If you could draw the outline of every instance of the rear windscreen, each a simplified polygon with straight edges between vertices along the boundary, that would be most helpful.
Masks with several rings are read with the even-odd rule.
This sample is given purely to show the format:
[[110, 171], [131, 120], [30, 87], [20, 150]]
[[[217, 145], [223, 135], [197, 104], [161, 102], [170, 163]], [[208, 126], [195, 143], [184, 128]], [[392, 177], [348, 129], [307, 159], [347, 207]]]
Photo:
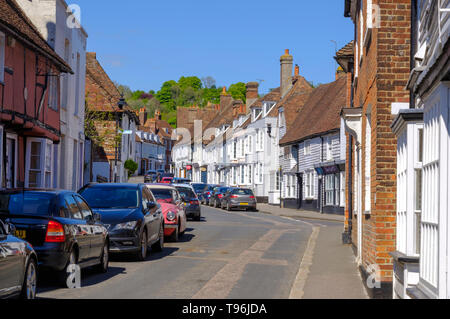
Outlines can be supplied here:
[[251, 190], [247, 189], [236, 189], [232, 191], [232, 194], [237, 195], [247, 195], [252, 196], [253, 194], [253, 192]]
[[191, 198], [196, 198], [196, 196], [192, 190], [192, 189], [185, 187], [177, 187], [177, 188], [179, 192], [182, 197]]
[[192, 184], [193, 187], [196, 192], [200, 192], [204, 190], [205, 190], [206, 185], [204, 184]]
[[0, 194], [0, 213], [15, 215], [47, 216], [50, 214], [50, 207], [55, 196], [56, 195], [44, 193], [30, 193], [25, 193]]

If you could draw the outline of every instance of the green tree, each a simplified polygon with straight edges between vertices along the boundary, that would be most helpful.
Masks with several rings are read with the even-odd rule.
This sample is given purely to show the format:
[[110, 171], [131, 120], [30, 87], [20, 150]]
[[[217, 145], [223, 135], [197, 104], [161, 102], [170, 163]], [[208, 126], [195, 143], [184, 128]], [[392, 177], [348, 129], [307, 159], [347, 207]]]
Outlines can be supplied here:
[[239, 83], [231, 84], [228, 90], [228, 91], [232, 96], [235, 99], [239, 99], [246, 103], [246, 87], [245, 83], [241, 82], [237, 82]]

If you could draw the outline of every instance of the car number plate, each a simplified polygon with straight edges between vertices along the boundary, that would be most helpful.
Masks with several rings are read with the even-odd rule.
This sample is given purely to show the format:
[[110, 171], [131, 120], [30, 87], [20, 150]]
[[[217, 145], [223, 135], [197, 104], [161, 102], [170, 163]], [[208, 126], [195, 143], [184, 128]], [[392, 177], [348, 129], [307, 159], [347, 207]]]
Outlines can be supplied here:
[[248, 203], [240, 203], [240, 205], [244, 206], [248, 206], [250, 204]]
[[26, 239], [26, 231], [24, 230], [16, 230], [15, 233], [15, 237], [22, 239]]

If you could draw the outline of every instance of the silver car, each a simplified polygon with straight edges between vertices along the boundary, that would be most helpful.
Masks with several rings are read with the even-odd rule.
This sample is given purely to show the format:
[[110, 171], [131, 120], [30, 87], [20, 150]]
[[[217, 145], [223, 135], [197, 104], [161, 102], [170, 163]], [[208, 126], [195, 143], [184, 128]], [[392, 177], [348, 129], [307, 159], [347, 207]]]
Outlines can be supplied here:
[[257, 202], [253, 192], [251, 189], [239, 188], [230, 188], [224, 195], [221, 201], [221, 208], [225, 209], [229, 211], [233, 210], [233, 209], [257, 211]]

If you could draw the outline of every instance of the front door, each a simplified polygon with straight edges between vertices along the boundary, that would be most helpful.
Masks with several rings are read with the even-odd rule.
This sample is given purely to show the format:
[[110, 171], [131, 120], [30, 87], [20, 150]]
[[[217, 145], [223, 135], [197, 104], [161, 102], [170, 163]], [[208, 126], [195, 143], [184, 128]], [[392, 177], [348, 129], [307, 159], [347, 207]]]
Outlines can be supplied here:
[[6, 172], [6, 188], [12, 188], [16, 187], [15, 182], [16, 184], [16, 175], [15, 177], [16, 171], [16, 139], [9, 136], [6, 139], [6, 154], [5, 158], [6, 166], [5, 164]]

